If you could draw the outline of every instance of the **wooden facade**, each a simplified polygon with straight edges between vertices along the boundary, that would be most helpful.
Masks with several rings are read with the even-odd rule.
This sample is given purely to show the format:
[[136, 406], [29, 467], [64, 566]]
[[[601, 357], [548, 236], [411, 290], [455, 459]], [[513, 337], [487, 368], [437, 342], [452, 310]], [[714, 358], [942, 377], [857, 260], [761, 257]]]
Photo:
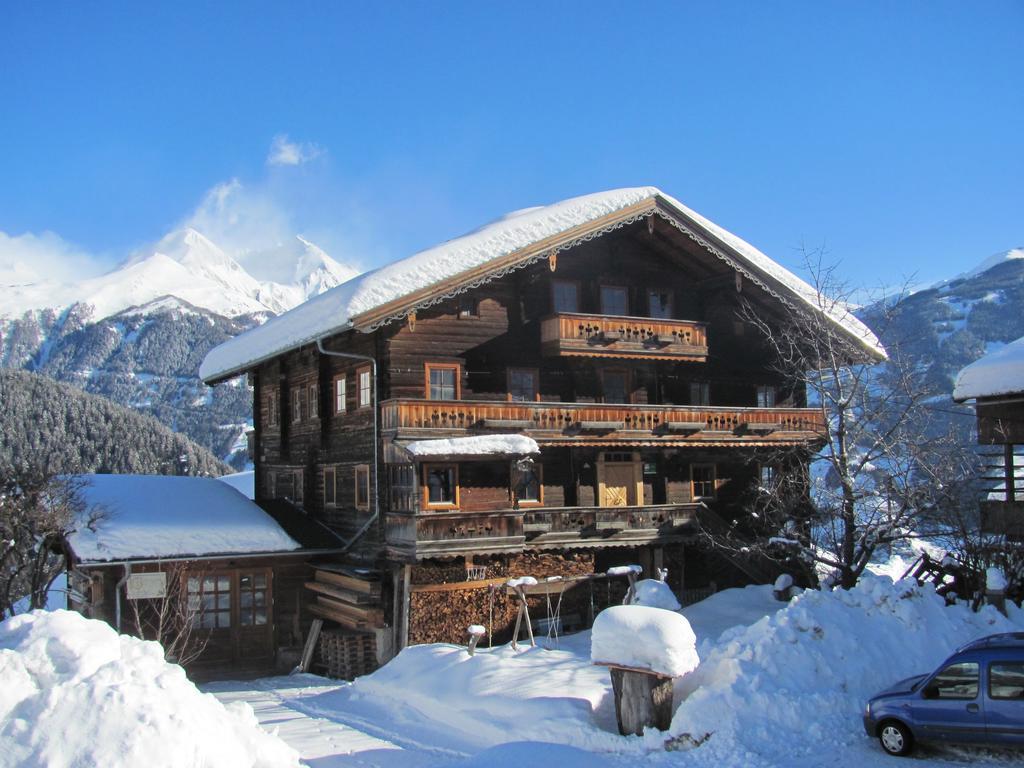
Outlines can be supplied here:
[[1004, 536], [1009, 540], [1024, 541], [1024, 460], [1021, 455], [1021, 447], [1024, 443], [1024, 391], [1004, 396], [978, 399], [976, 403], [978, 442], [983, 448], [983, 455], [987, 457], [986, 481], [983, 485], [983, 497], [980, 503], [980, 520], [983, 533]]
[[[372, 570], [384, 583], [383, 617], [397, 647], [416, 640], [462, 640], [450, 632], [423, 632], [410, 574], [431, 564], [454, 563], [444, 581], [492, 577], [516, 558], [544, 552], [549, 575], [559, 575], [557, 562], [576, 563], [579, 553], [593, 553], [591, 563], [684, 561], [704, 514], [730, 520], [743, 516], [742, 498], [757, 483], [761, 467], [785, 449], [811, 448], [826, 428], [820, 409], [807, 407], [805, 393], [783, 374], [756, 330], [741, 320], [741, 306], [748, 305], [772, 323], [786, 311], [779, 300], [656, 216], [620, 228], [470, 288], [453, 284], [450, 296], [391, 320], [385, 316], [322, 340], [322, 350], [310, 343], [252, 366], [248, 373], [254, 390], [256, 501], [287, 499], [332, 527], [346, 543], [341, 565]], [[404, 448], [410, 441], [506, 434], [531, 436], [541, 448], [539, 456], [447, 454], [418, 459]], [[691, 574], [689, 586], [703, 586], [701, 574]], [[682, 588], [682, 568], [671, 577]], [[377, 362], [376, 381], [368, 359]]]

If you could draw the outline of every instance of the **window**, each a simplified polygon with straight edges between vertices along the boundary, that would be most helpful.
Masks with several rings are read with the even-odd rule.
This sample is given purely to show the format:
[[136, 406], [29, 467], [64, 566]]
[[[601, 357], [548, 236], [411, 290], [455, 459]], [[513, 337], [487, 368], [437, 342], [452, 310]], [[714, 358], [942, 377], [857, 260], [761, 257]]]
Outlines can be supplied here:
[[358, 407], [360, 408], [372, 406], [372, 380], [370, 367], [357, 368], [358, 394]]
[[672, 304], [672, 292], [655, 289], [650, 289], [648, 292], [648, 314], [650, 318], [665, 319], [669, 319], [673, 317]]
[[602, 285], [600, 288], [600, 303], [602, 315], [614, 315], [625, 316], [629, 315], [628, 291], [625, 287], [617, 286], [610, 286]]
[[423, 469], [424, 479], [424, 499], [426, 507], [458, 507], [459, 503], [458, 472], [457, 464], [425, 464]]
[[706, 406], [710, 404], [709, 382], [690, 382], [689, 388], [690, 392], [690, 405], [695, 405]]
[[940, 699], [973, 699], [977, 697], [979, 677], [979, 665], [975, 662], [962, 662], [949, 665], [936, 674], [923, 693], [925, 698]]
[[319, 417], [319, 388], [317, 384], [310, 384], [308, 388], [309, 416], [311, 419]]
[[705, 498], [714, 498], [716, 494], [716, 472], [714, 464], [695, 464], [690, 466], [691, 482], [691, 495], [694, 500]]
[[515, 479], [513, 488], [515, 501], [520, 505], [529, 504], [538, 505], [543, 503], [543, 494], [541, 468], [539, 464], [527, 459], [515, 463], [512, 474]]
[[275, 427], [279, 425], [279, 400], [278, 402], [279, 393], [277, 389], [270, 389], [267, 394], [266, 402], [267, 420], [266, 426], [271, 427]]
[[538, 400], [538, 371], [534, 369], [511, 368], [508, 372], [508, 384], [509, 400], [515, 402], [530, 402]]
[[334, 378], [334, 414], [343, 414], [347, 409], [347, 380], [345, 374], [340, 374]]
[[460, 399], [460, 364], [448, 363], [425, 363], [425, 395], [428, 400], [455, 400]]
[[772, 385], [759, 385], [757, 388], [757, 408], [773, 408], [776, 404], [776, 387]]
[[471, 296], [464, 294], [458, 298], [458, 318], [463, 319], [474, 318], [479, 316], [479, 311], [478, 302]]
[[357, 465], [355, 468], [355, 505], [357, 509], [364, 510], [369, 509], [370, 501], [370, 475], [368, 465]]
[[602, 370], [602, 380], [603, 402], [608, 403], [628, 403], [628, 372], [624, 370], [606, 370]]
[[336, 506], [336, 469], [333, 467], [325, 467], [323, 471], [323, 498], [325, 507], [332, 507]]
[[575, 281], [557, 280], [552, 280], [552, 297], [553, 311], [556, 313], [575, 313], [579, 311], [579, 286]]
[[187, 588], [188, 594], [188, 607], [192, 615], [193, 627], [204, 629], [231, 628], [231, 577], [227, 575], [213, 575], [211, 576], [189, 576]]
[[775, 466], [770, 464], [761, 464], [759, 467], [759, 487], [763, 489], [772, 489], [776, 485], [777, 479], [777, 470]]
[[303, 402], [305, 393], [305, 389], [301, 387], [298, 387], [292, 390], [292, 423], [302, 422]]
[[1024, 699], [1024, 662], [994, 662], [989, 665], [989, 696], [994, 699]]
[[244, 626], [259, 626], [268, 624], [268, 589], [269, 583], [268, 574], [264, 573], [244, 573], [239, 575], [239, 625]]

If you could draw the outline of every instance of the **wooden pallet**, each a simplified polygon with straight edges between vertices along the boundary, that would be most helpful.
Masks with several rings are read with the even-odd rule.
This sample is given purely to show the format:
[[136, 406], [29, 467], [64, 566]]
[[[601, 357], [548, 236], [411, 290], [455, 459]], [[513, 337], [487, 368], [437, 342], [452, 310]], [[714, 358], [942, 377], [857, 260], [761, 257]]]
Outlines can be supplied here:
[[351, 680], [357, 677], [371, 672], [377, 669], [377, 660], [376, 639], [374, 634], [339, 630], [322, 630], [318, 645], [318, 667], [329, 677]]

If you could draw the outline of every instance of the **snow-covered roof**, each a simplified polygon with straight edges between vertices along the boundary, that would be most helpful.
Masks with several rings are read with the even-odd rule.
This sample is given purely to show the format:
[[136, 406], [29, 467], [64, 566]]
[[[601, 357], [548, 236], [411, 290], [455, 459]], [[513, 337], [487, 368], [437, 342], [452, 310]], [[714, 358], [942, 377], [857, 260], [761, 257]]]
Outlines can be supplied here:
[[953, 396], [956, 401], [1024, 392], [1024, 336], [988, 354], [962, 369], [957, 376]]
[[550, 253], [571, 247], [596, 232], [606, 231], [657, 213], [692, 235], [722, 259], [782, 299], [825, 314], [873, 355], [884, 358], [885, 352], [875, 335], [843, 307], [823, 306], [815, 289], [750, 245], [654, 187], [634, 187], [584, 195], [549, 205], [515, 211], [474, 231], [355, 278], [209, 351], [200, 368], [200, 378], [209, 383], [236, 375], [279, 354], [336, 333], [358, 327], [372, 315], [375, 323], [388, 320], [439, 300], [430, 291], [445, 283], [473, 284], [504, 273]]
[[82, 495], [87, 507], [86, 516], [97, 510], [102, 515], [92, 530], [84, 524], [70, 536], [71, 549], [81, 561], [91, 562], [220, 554], [256, 553], [298, 550], [300, 546], [261, 508], [225, 483], [213, 478], [182, 477], [147, 475], [83, 475]]
[[418, 458], [436, 456], [481, 456], [485, 455], [512, 456], [540, 453], [540, 448], [535, 440], [524, 435], [513, 434], [509, 435], [481, 435], [443, 439], [422, 440], [406, 443], [402, 446], [412, 456]]

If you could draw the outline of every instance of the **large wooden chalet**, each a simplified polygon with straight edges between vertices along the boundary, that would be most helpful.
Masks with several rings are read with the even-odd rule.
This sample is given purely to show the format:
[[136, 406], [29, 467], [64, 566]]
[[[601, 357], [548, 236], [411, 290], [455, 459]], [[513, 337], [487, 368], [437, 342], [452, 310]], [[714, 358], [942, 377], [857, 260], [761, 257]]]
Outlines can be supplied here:
[[[494, 639], [506, 638], [515, 609], [495, 586], [508, 576], [529, 575], [555, 577], [580, 588], [561, 610], [565, 623], [585, 623], [593, 606], [611, 594], [611, 586], [589, 577], [615, 564], [640, 563], [648, 573], [665, 566], [677, 591], [725, 578], [693, 543], [701, 521], [726, 525], [744, 515], [743, 499], [757, 483], [784, 469], [770, 464], [781, 448], [812, 448], [825, 429], [821, 410], [807, 407], [805, 392], [781, 374], [759, 332], [740, 318], [744, 303], [772, 323], [792, 312], [817, 312], [811, 288], [758, 251], [653, 187], [599, 193], [509, 215], [479, 230], [352, 280], [210, 351], [200, 371], [209, 385], [246, 373], [254, 391], [256, 501], [265, 504], [287, 499], [340, 533], [347, 549], [311, 586], [310, 613], [356, 630], [375, 630], [384, 656], [410, 642], [461, 641], [467, 624], [487, 625]], [[853, 319], [829, 319], [872, 355], [881, 354], [873, 335]]]

